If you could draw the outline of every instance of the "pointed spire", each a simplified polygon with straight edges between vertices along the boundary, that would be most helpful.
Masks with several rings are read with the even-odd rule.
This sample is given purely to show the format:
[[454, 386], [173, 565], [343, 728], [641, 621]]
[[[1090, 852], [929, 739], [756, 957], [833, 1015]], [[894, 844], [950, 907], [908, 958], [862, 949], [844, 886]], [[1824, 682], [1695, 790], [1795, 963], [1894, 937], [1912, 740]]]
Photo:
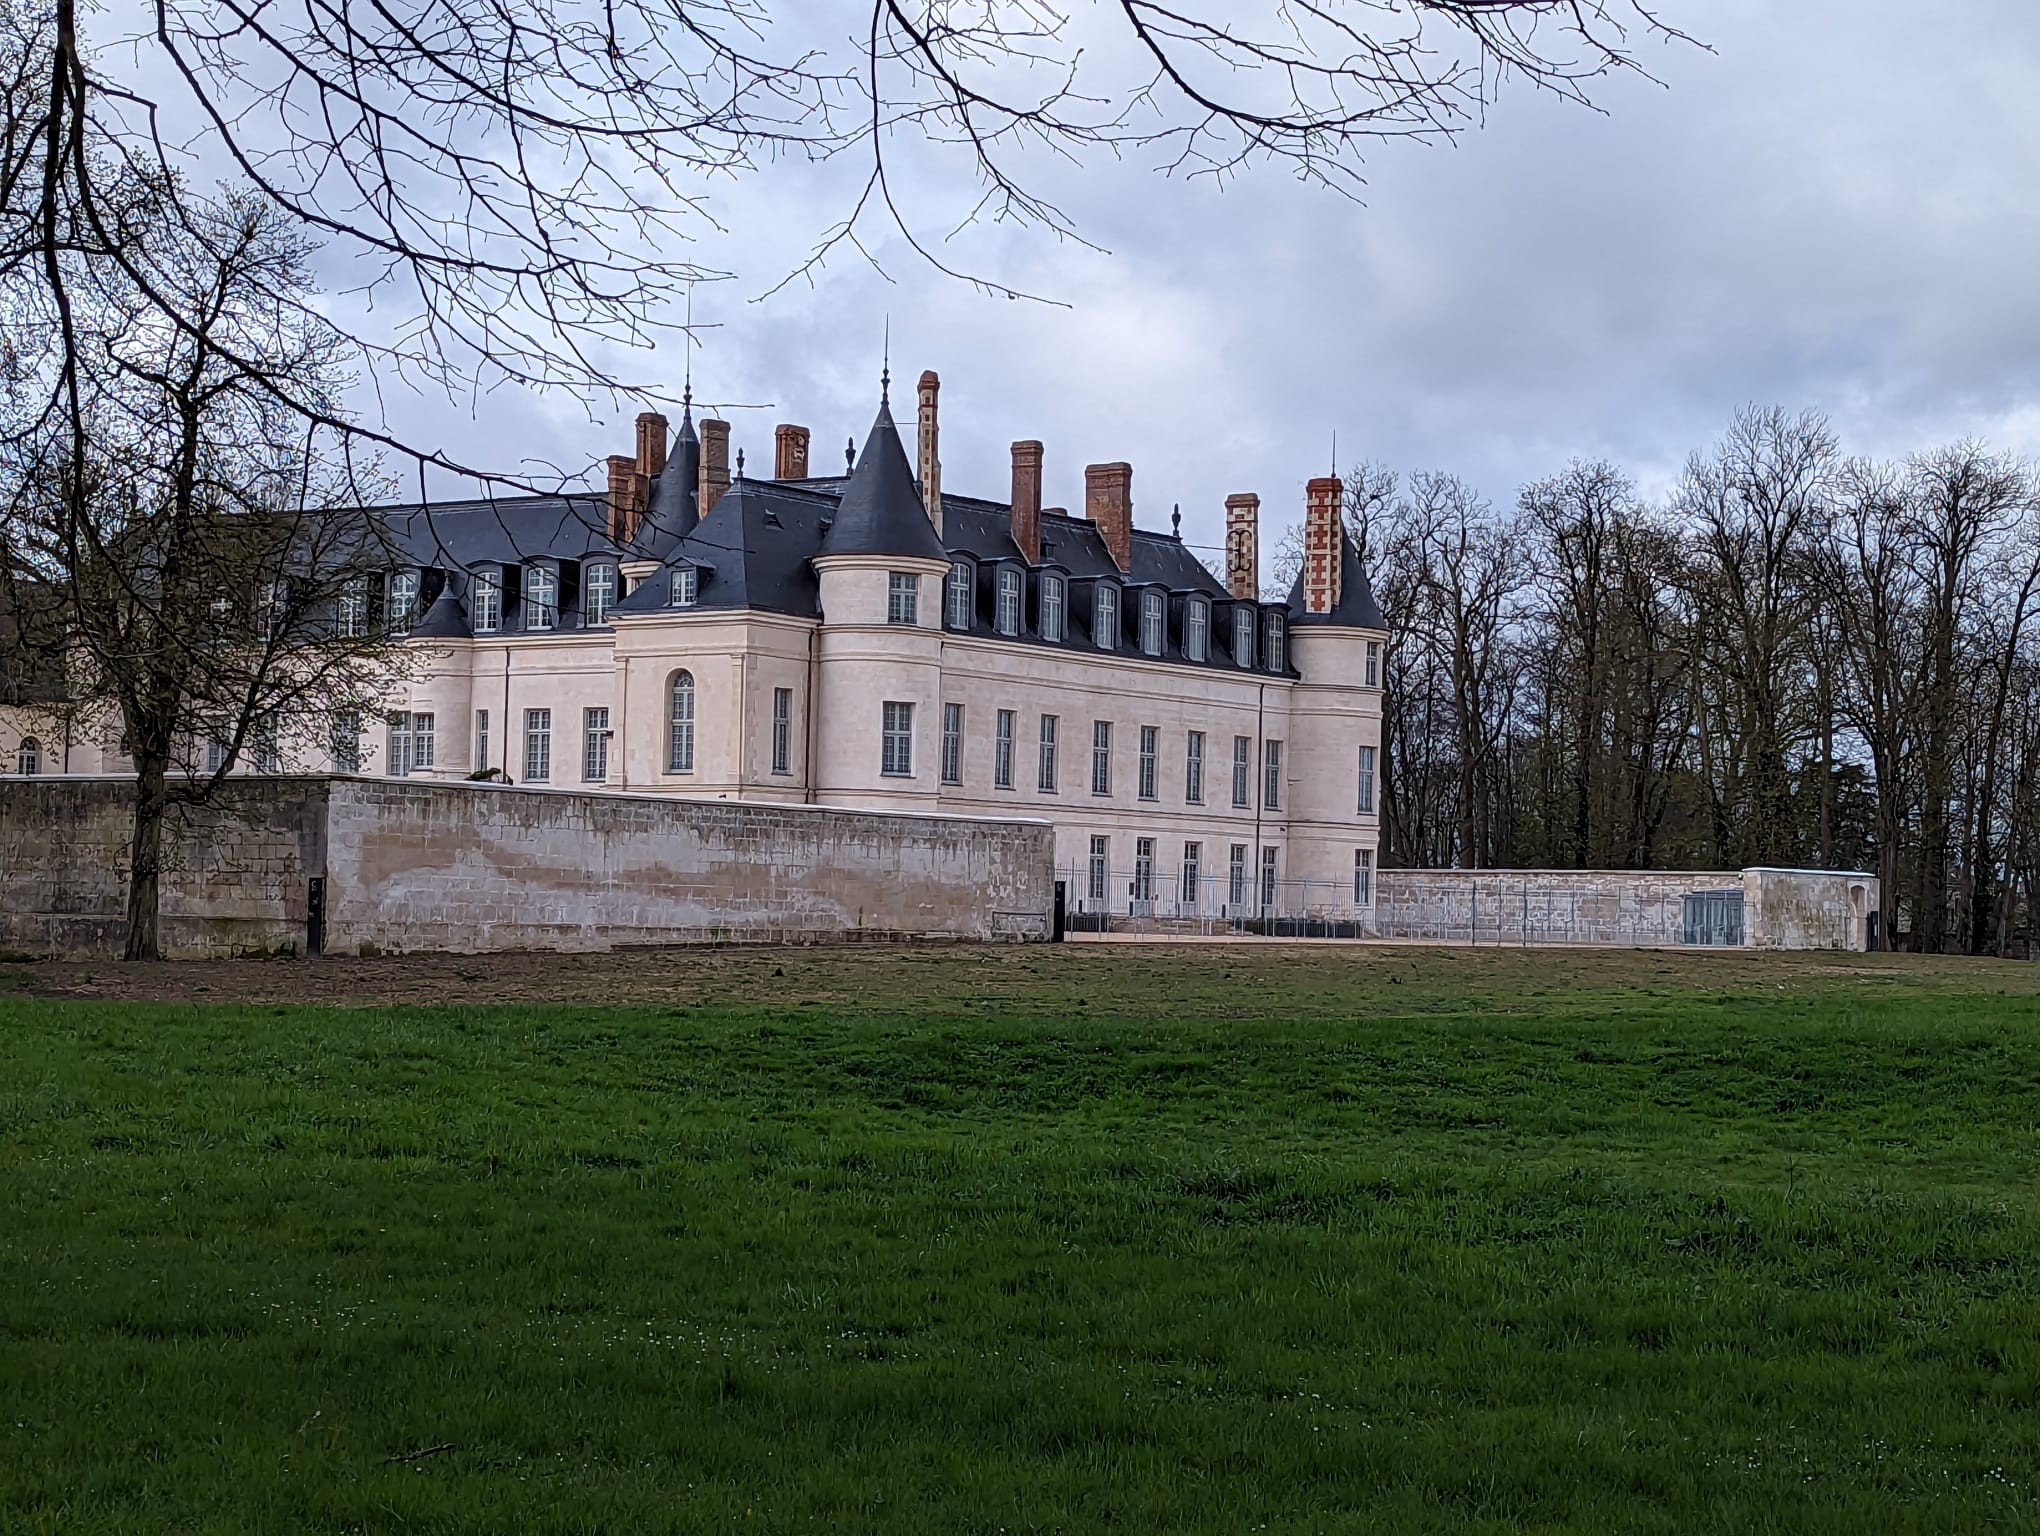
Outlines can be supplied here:
[[881, 394], [881, 406], [889, 406], [889, 313], [885, 316], [882, 358]]
[[820, 548], [820, 556], [845, 554], [907, 556], [947, 561], [948, 555], [928, 518], [887, 401], [882, 399], [874, 424], [842, 494], [834, 518]]

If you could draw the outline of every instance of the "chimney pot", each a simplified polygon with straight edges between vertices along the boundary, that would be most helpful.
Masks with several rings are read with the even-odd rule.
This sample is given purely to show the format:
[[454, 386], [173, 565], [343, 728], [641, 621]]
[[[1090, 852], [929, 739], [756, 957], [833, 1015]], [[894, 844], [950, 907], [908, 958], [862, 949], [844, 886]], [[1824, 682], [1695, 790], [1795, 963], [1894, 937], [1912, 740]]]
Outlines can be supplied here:
[[808, 476], [809, 431], [805, 427], [782, 423], [775, 431], [775, 478], [780, 480], [803, 479]]
[[1043, 446], [1039, 441], [1027, 440], [1011, 444], [1011, 534], [1024, 559], [1032, 565], [1041, 561], [1041, 485]]
[[1133, 469], [1124, 461], [1086, 466], [1086, 515], [1098, 527], [1100, 535], [1118, 570], [1122, 573], [1129, 571], [1132, 522], [1131, 482]]
[[1236, 493], [1226, 498], [1226, 584], [1228, 592], [1234, 599], [1257, 600], [1259, 595], [1258, 546], [1258, 494]]

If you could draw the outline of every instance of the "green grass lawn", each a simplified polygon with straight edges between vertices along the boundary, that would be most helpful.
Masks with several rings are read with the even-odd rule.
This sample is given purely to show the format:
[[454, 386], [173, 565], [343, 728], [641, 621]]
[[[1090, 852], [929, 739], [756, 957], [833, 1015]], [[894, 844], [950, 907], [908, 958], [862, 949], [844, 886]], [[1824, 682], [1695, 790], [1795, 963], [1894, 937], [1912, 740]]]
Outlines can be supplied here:
[[[2028, 1530], [2040, 1525], [2040, 1006], [2027, 968], [1866, 960], [1074, 946], [1057, 951], [903, 952], [176, 968], [0, 970], [0, 1531], [1003, 1531]], [[312, 1004], [423, 986], [447, 1006]], [[208, 1003], [43, 994], [208, 987]]]

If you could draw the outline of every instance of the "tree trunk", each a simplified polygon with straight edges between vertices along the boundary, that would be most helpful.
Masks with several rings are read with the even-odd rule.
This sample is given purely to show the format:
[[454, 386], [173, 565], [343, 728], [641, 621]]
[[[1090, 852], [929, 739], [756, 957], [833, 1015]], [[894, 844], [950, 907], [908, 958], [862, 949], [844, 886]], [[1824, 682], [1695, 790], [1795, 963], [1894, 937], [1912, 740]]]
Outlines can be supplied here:
[[137, 762], [138, 773], [133, 821], [127, 909], [127, 930], [123, 959], [131, 961], [160, 959], [160, 871], [162, 830], [167, 808], [166, 763], [160, 756]]

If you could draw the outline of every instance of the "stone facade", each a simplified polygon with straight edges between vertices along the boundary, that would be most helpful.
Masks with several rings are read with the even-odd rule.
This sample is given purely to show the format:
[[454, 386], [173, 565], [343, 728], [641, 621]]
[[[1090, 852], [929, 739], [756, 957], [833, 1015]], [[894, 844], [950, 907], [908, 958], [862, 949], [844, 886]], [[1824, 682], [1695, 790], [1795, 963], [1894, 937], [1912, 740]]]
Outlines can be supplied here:
[[[328, 952], [521, 949], [601, 950], [620, 945], [701, 942], [835, 941], [879, 937], [1011, 940], [1047, 938], [1052, 904], [1049, 828], [1044, 824], [511, 788], [340, 778], [235, 779], [221, 804], [181, 814], [168, 829], [162, 903], [164, 953], [185, 957], [306, 950], [313, 880], [324, 881], [323, 948]], [[113, 780], [76, 778], [0, 783], [0, 949], [82, 957], [118, 953], [123, 932], [129, 786]]]

